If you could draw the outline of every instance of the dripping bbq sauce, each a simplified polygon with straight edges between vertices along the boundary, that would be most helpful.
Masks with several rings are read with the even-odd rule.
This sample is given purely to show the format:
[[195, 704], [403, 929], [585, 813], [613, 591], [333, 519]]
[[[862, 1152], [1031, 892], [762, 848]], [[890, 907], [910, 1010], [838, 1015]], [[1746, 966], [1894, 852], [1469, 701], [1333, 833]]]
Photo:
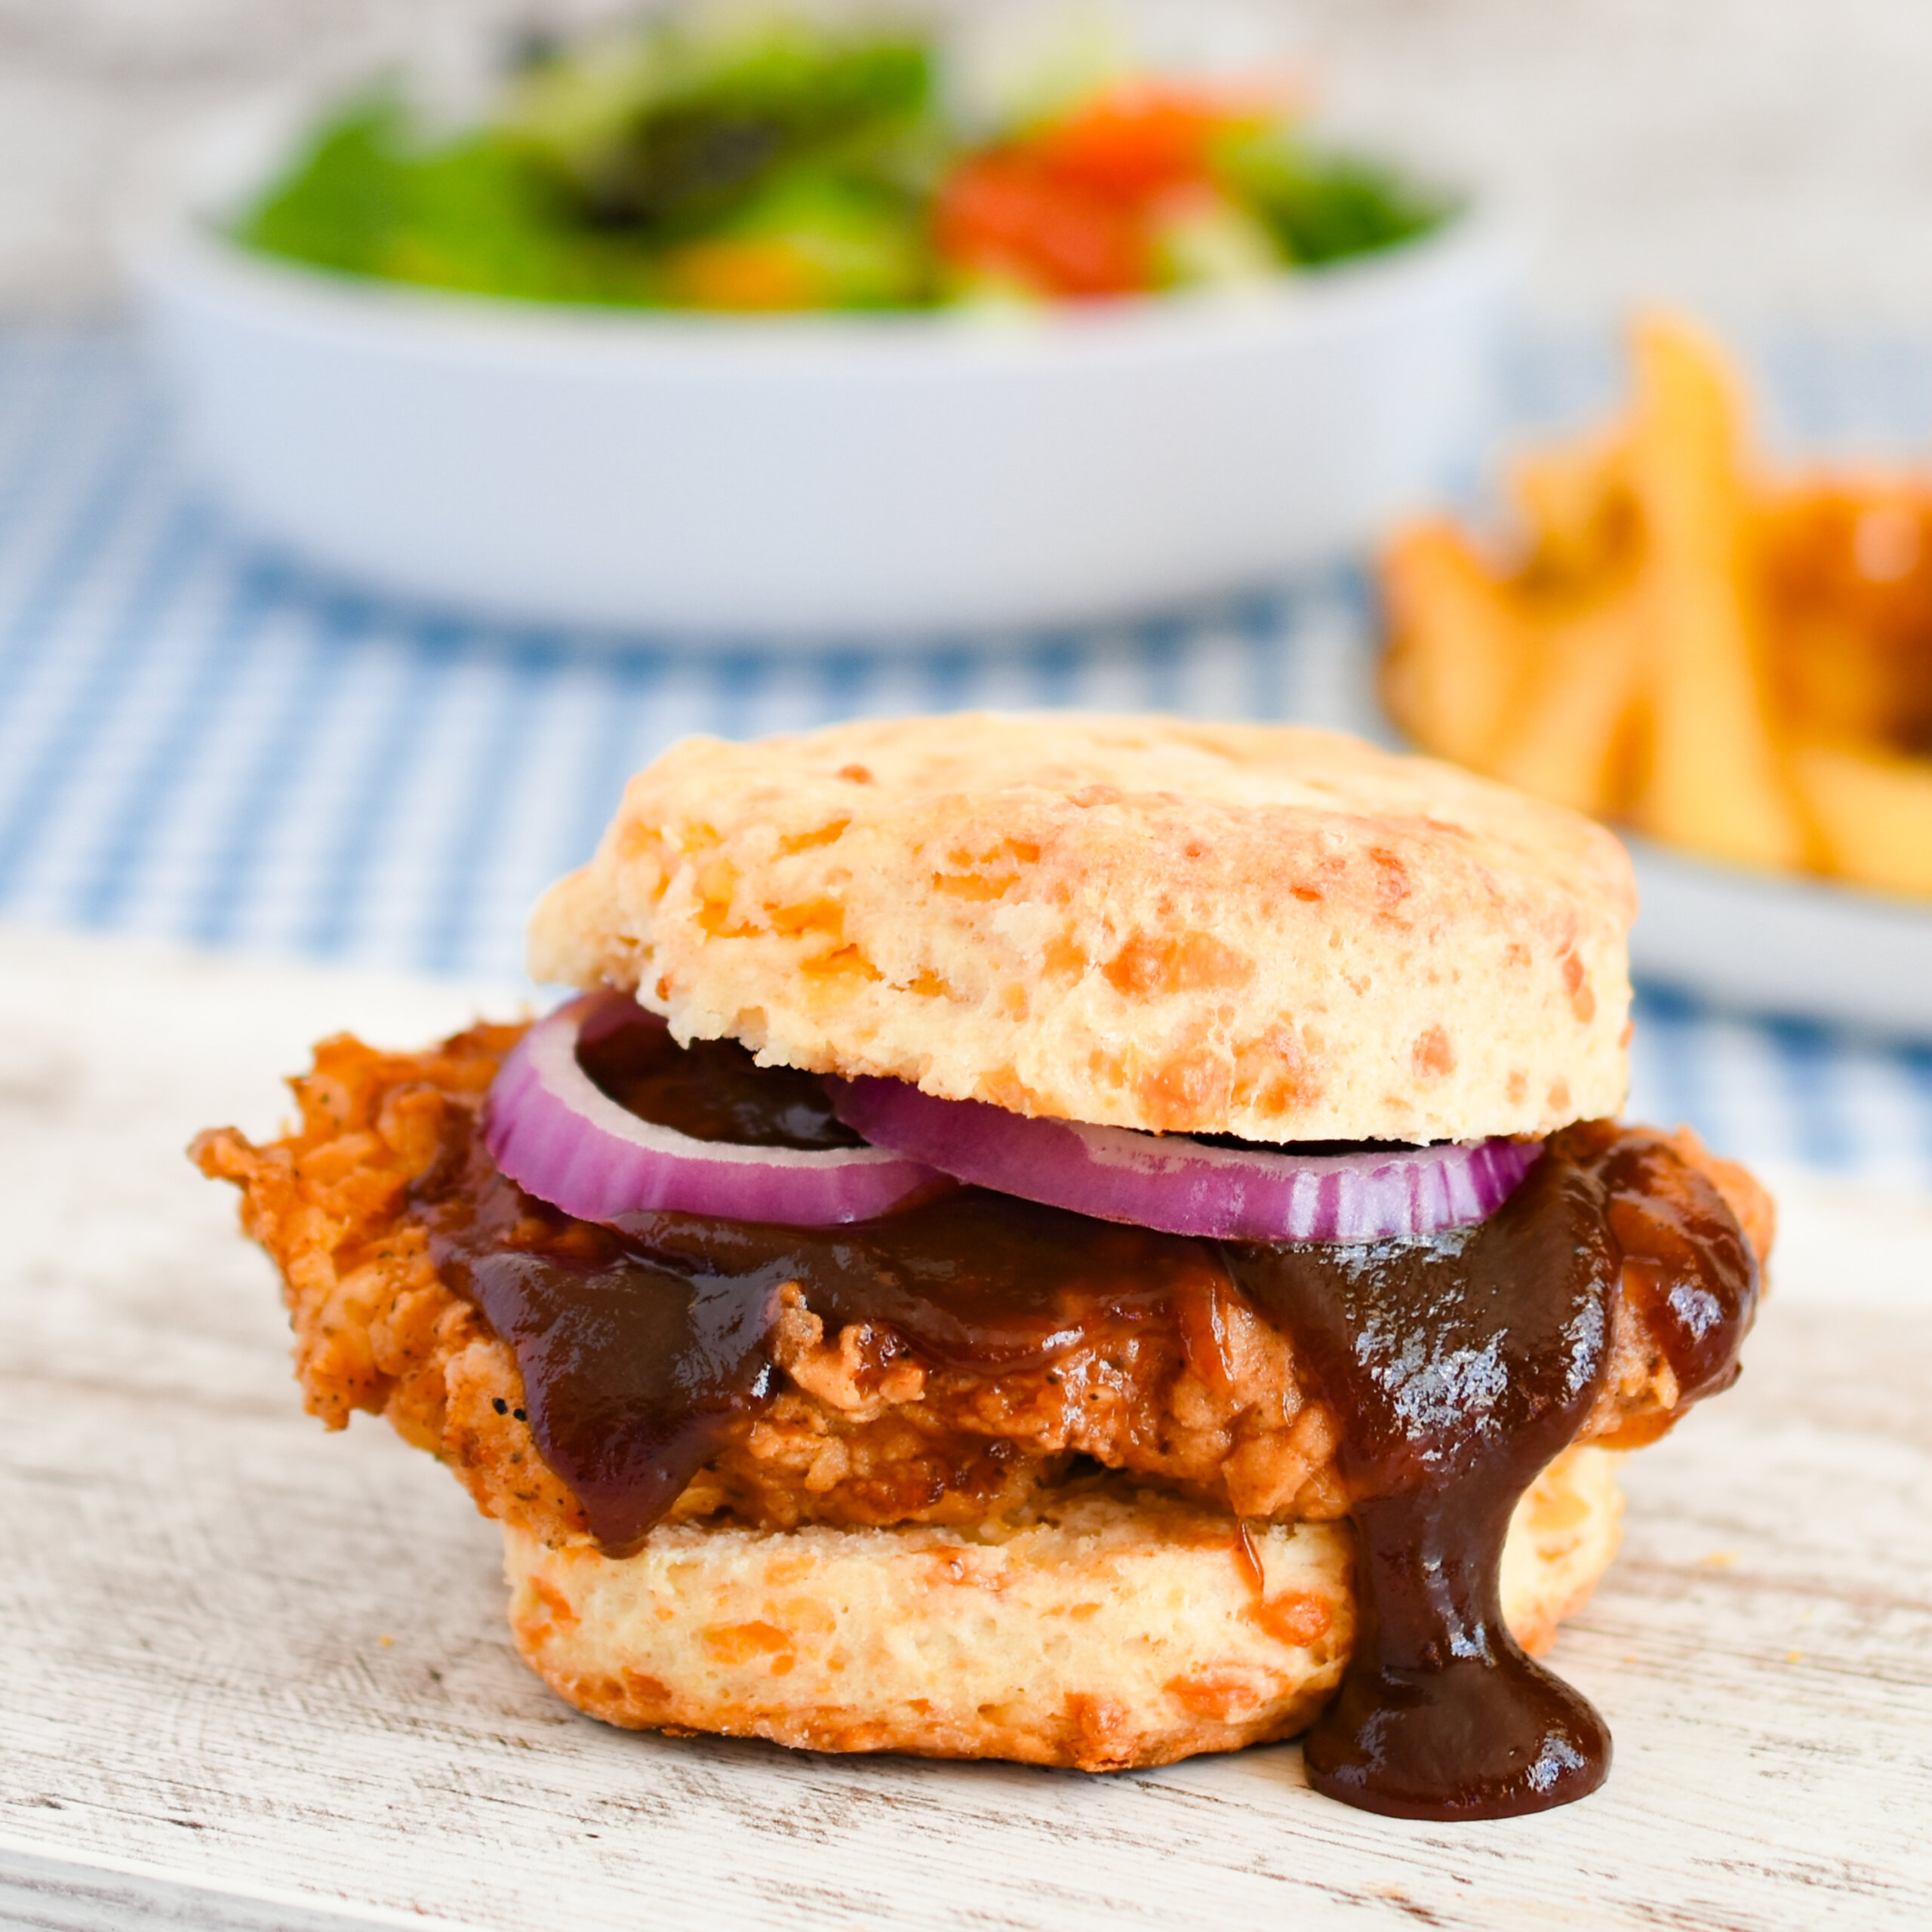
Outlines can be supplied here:
[[[925, 1363], [996, 1374], [1044, 1367], [1093, 1324], [1160, 1317], [1184, 1284], [1210, 1268], [1283, 1330], [1337, 1415], [1358, 1543], [1358, 1636], [1340, 1691], [1306, 1739], [1306, 1764], [1315, 1788], [1365, 1809], [1429, 1820], [1501, 1818], [1564, 1804], [1595, 1789], [1608, 1769], [1609, 1734], [1586, 1700], [1523, 1654], [1503, 1623], [1497, 1589], [1500, 1551], [1514, 1505], [1542, 1468], [1576, 1435], [1602, 1383], [1618, 1294], [1645, 1324], [1678, 1381], [1680, 1406], [1732, 1381], [1758, 1291], [1755, 1259], [1714, 1186], [1654, 1134], [1593, 1121], [1559, 1132], [1509, 1201], [1486, 1222], [1432, 1236], [1356, 1244], [1208, 1243], [1107, 1223], [965, 1187], [864, 1226], [808, 1230], [662, 1213], [626, 1234], [570, 1220], [500, 1177], [474, 1133], [460, 1132], [414, 1196], [444, 1279], [472, 1302], [517, 1355], [537, 1447], [577, 1497], [601, 1546], [630, 1552], [717, 1448], [732, 1420], [768, 1398], [777, 1374], [766, 1349], [781, 1287], [793, 1283], [826, 1327], [877, 1324]], [[809, 1149], [853, 1144], [811, 1077], [756, 1066], [744, 1049], [723, 1041], [686, 1053], [657, 1029], [629, 1028], [583, 1050], [586, 1071], [632, 1110], [697, 1138]]]
[[1592, 1121], [1561, 1131], [1504, 1206], [1486, 1221], [1428, 1238], [1349, 1246], [1244, 1245], [1226, 1251], [1234, 1281], [1290, 1336], [1341, 1419], [1340, 1466], [1353, 1501], [1361, 1629], [1341, 1689], [1306, 1739], [1305, 1762], [1315, 1788], [1367, 1809], [1424, 1820], [1500, 1818], [1564, 1803], [1595, 1789], [1607, 1771], [1610, 1736], [1588, 1701], [1523, 1653], [1503, 1623], [1497, 1584], [1501, 1551], [1514, 1506], [1541, 1469], [1574, 1438], [1595, 1398], [1607, 1362], [1615, 1294], [1631, 1294], [1687, 1402], [1728, 1386], [1756, 1303], [1755, 1259], [1715, 1187], [1653, 1134]]

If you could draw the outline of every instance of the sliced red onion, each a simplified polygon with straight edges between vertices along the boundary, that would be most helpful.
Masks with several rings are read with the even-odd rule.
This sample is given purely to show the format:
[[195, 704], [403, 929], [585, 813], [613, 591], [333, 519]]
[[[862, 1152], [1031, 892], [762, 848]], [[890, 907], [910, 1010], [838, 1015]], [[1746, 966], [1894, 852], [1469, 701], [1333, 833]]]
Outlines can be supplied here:
[[1507, 1198], [1540, 1154], [1541, 1145], [1498, 1139], [1421, 1147], [1383, 1147], [1340, 1155], [1303, 1155], [1287, 1150], [1221, 1147], [1191, 1139], [1012, 1114], [988, 1103], [937, 1099], [901, 1081], [866, 1078], [835, 1087], [835, 1112], [869, 1141], [930, 1164], [970, 1183], [1108, 1220], [1196, 1237], [1280, 1241], [1357, 1242], [1430, 1232], [1485, 1219]]
[[578, 1063], [579, 1041], [597, 1039], [626, 1024], [664, 1024], [625, 995], [604, 990], [573, 1000], [531, 1027], [506, 1060], [488, 1093], [485, 1128], [485, 1142], [501, 1171], [528, 1192], [577, 1218], [623, 1228], [649, 1213], [668, 1211], [798, 1226], [835, 1225], [875, 1219], [946, 1180], [930, 1168], [877, 1147], [807, 1150], [701, 1141], [632, 1114], [599, 1090]]

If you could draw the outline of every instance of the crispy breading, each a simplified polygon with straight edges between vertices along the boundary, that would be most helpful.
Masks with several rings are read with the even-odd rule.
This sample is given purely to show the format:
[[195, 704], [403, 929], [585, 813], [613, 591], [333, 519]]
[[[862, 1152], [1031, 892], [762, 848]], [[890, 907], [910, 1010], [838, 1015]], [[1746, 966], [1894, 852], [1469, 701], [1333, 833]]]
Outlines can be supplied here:
[[279, 1265], [296, 1340], [295, 1367], [308, 1409], [331, 1429], [343, 1429], [356, 1410], [386, 1415], [404, 1438], [441, 1457], [464, 1479], [483, 1513], [546, 1532], [582, 1525], [577, 1500], [543, 1462], [521, 1414], [523, 1388], [513, 1355], [471, 1306], [445, 1285], [429, 1257], [426, 1229], [408, 1214], [408, 1189], [438, 1158], [450, 1108], [477, 1105], [521, 1027], [481, 1026], [420, 1054], [382, 1054], [343, 1035], [320, 1043], [312, 1071], [290, 1081], [301, 1113], [297, 1131], [259, 1148], [231, 1128], [199, 1136], [192, 1152], [205, 1172], [243, 1187], [242, 1226]]
[[[1298, 1377], [1294, 1345], [1224, 1284], [1177, 1297], [1171, 1318], [1121, 1334], [1094, 1331], [1042, 1368], [997, 1375], [928, 1368], [881, 1351], [878, 1335], [857, 1324], [832, 1335], [793, 1292], [785, 1300], [770, 1346], [783, 1379], [772, 1401], [740, 1423], [670, 1511], [670, 1523], [721, 1518], [756, 1529], [1025, 1521], [1081, 1457], [1243, 1518], [1326, 1521], [1346, 1512], [1333, 1415]], [[548, 1541], [583, 1532], [583, 1510], [540, 1457], [525, 1417], [521, 1382], [512, 1351], [438, 1275], [410, 1192], [469, 1127], [491, 1078], [521, 1029], [485, 1025], [421, 1054], [383, 1054], [344, 1035], [321, 1043], [312, 1072], [293, 1081], [302, 1124], [284, 1140], [257, 1147], [231, 1128], [203, 1135], [195, 1151], [205, 1171], [242, 1186], [244, 1226], [280, 1264], [297, 1340], [296, 1367], [310, 1411], [337, 1429], [358, 1409], [386, 1415], [402, 1435], [449, 1463], [485, 1513]], [[1626, 1297], [1617, 1296], [1604, 1388], [1580, 1438], [1631, 1446], [1663, 1432], [1677, 1404], [1675, 1381]], [[1711, 1174], [1762, 1254], [1769, 1243], [1769, 1202], [1743, 1171], [1711, 1158], [1686, 1134], [1678, 1149]]]

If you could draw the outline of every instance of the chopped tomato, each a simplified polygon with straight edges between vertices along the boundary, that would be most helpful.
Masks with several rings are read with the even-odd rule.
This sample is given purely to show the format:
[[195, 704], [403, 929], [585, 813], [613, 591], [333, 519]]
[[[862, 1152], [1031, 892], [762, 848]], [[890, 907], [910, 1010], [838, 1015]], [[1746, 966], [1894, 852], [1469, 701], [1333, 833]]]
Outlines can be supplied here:
[[936, 245], [947, 260], [963, 268], [1014, 278], [1048, 294], [1095, 296], [1141, 291], [1152, 286], [1152, 238], [1143, 212], [1050, 172], [1024, 149], [983, 152], [961, 162], [941, 188], [934, 215]]
[[1112, 198], [1134, 201], [1208, 177], [1210, 147], [1216, 135], [1279, 106], [1272, 97], [1265, 101], [1254, 91], [1149, 79], [1128, 83], [1106, 93], [1063, 121], [1038, 133], [1026, 143], [1029, 151], [1056, 177]]
[[1017, 281], [1044, 294], [1088, 296], [1144, 291], [1155, 285], [1161, 211], [1186, 196], [1220, 198], [1211, 160], [1217, 140], [1232, 130], [1278, 118], [1287, 101], [1287, 89], [1276, 84], [1234, 85], [1144, 80], [1121, 85], [1021, 140], [970, 157], [958, 165], [941, 189], [935, 217], [935, 240], [941, 254], [958, 267]]

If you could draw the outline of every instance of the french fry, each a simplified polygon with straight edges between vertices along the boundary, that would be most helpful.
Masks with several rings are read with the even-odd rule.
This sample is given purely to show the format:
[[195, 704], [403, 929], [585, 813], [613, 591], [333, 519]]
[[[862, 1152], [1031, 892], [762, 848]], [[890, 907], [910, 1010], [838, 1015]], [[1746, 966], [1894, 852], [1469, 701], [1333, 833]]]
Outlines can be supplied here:
[[1611, 598], [1544, 621], [1520, 700], [1494, 740], [1482, 768], [1506, 783], [1577, 810], [1601, 815], [1615, 814], [1627, 804], [1643, 648], [1638, 609], [1628, 595]]
[[1798, 608], [1780, 611], [1774, 644], [1775, 671], [1781, 711], [1816, 736], [1884, 742], [1903, 736], [1906, 724], [1905, 696], [1888, 655], [1875, 641], [1870, 630], [1847, 614], [1829, 608]]
[[1518, 455], [1509, 465], [1509, 492], [1532, 534], [1533, 544], [1526, 575], [1542, 582], [1575, 586], [1598, 582], [1623, 567], [1636, 537], [1635, 512], [1630, 491], [1629, 438], [1620, 428]]
[[1647, 745], [1632, 817], [1651, 835], [1743, 863], [1771, 867], [1800, 866], [1807, 857], [1804, 831], [1774, 736], [1767, 673], [1767, 641], [1756, 578], [1747, 491], [1740, 463], [1740, 411], [1718, 352], [1681, 324], [1651, 316], [1635, 331], [1638, 396], [1631, 467], [1646, 542], [1642, 586]]
[[1513, 570], [1493, 565], [1450, 524], [1417, 525], [1398, 540], [1383, 560], [1392, 632], [1383, 672], [1391, 715], [1427, 748], [1561, 804], [1632, 822], [1666, 841], [1752, 865], [1823, 869], [1878, 889], [1932, 898], [1932, 478], [1876, 471], [1764, 485], [1746, 472], [1740, 408], [1717, 349], [1681, 322], [1652, 315], [1634, 331], [1636, 401], [1626, 423], [1517, 459], [1508, 480], [1527, 537]]
[[1484, 769], [1535, 650], [1535, 640], [1512, 596], [1462, 534], [1446, 521], [1418, 522], [1398, 534], [1384, 555], [1382, 578], [1392, 638], [1380, 672], [1383, 700], [1392, 718], [1417, 743], [1435, 754]]
[[1903, 757], [1861, 746], [1814, 740], [1800, 744], [1793, 752], [1794, 770], [1832, 870], [1849, 881], [1891, 893], [1932, 897], [1932, 758]]
[[1762, 521], [1767, 592], [1776, 614], [1775, 649], [1786, 714], [1817, 736], [1857, 735], [1903, 746], [1932, 741], [1932, 484], [1908, 475], [1876, 471], [1810, 478], [1782, 491], [1765, 509]]

